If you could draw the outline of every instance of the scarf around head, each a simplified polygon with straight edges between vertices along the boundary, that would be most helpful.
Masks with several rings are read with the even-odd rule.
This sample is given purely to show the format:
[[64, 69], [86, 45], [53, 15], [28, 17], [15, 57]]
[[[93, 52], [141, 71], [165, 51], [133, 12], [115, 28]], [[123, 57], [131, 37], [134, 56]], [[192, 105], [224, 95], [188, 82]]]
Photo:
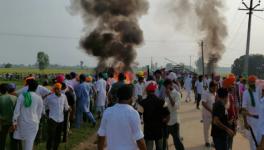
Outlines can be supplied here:
[[27, 108], [31, 106], [32, 102], [32, 98], [30, 92], [27, 92], [23, 94], [24, 98], [24, 106]]

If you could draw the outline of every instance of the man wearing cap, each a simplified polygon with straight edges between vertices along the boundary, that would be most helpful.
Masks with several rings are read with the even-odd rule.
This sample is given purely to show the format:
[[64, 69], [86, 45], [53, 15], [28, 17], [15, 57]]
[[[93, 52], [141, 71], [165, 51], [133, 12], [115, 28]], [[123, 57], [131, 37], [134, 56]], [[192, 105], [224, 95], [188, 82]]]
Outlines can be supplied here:
[[[242, 108], [244, 120], [244, 124], [246, 129], [250, 129], [250, 127], [251, 127], [255, 136], [257, 135], [258, 119], [257, 120], [259, 103], [260, 98], [260, 94], [259, 90], [256, 86], [256, 76], [251, 75], [251, 76], [248, 77], [248, 88], [243, 94]], [[253, 135], [251, 134], [249, 138], [249, 139], [251, 150], [256, 150], [256, 147], [254, 141]]]
[[90, 95], [91, 89], [87, 83], [85, 82], [86, 80], [86, 76], [83, 74], [81, 74], [79, 78], [80, 78], [80, 84], [75, 88], [76, 98], [77, 98], [76, 105], [76, 128], [80, 128], [80, 126], [82, 118], [84, 112], [85, 114], [90, 121], [91, 121], [94, 127], [96, 124], [96, 120], [95, 120], [93, 115], [90, 111]]
[[14, 134], [14, 138], [22, 141], [23, 147], [24, 150], [32, 150], [33, 148], [33, 144], [39, 128], [39, 124], [40, 120], [43, 110], [43, 101], [41, 97], [37, 94], [34, 92], [37, 90], [38, 84], [35, 80], [28, 80], [28, 92], [21, 94], [18, 98], [16, 106], [14, 111], [13, 118], [13, 130], [15, 130]]
[[61, 137], [62, 127], [64, 119], [64, 112], [69, 110], [69, 106], [67, 100], [67, 96], [66, 98], [65, 94], [61, 93], [62, 84], [60, 83], [56, 83], [54, 86], [54, 93], [48, 96], [45, 101], [45, 108], [48, 113], [47, 114], [49, 119], [48, 120], [48, 135], [47, 144], [46, 146], [47, 150], [57, 150], [59, 146], [60, 140], [61, 142]]
[[167, 107], [165, 109], [165, 101], [159, 98], [155, 95], [155, 92], [157, 88], [157, 86], [154, 82], [150, 82], [146, 88], [147, 94], [147, 98], [142, 100], [139, 104], [138, 108], [139, 112], [143, 113], [144, 129], [145, 141], [147, 146], [147, 150], [153, 150], [154, 143], [154, 141], [156, 146], [156, 150], [162, 150], [163, 148], [163, 125], [167, 123], [169, 120], [169, 111]]

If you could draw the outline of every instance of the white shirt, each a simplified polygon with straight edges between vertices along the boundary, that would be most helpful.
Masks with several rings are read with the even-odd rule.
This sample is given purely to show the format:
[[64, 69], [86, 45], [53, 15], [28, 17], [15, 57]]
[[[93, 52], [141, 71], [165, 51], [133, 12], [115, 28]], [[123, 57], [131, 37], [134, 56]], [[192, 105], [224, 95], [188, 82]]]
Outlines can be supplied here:
[[264, 134], [264, 127], [263, 129], [264, 125], [264, 97], [262, 97], [259, 102], [259, 117], [258, 121], [259, 120], [257, 132], [258, 136], [257, 134], [258, 141], [261, 141], [262, 137]]
[[144, 136], [141, 130], [140, 118], [138, 113], [134, 108], [129, 105], [125, 104], [117, 104], [112, 107], [109, 108], [104, 112], [100, 127], [98, 131], [98, 135], [101, 136], [105, 136], [107, 140], [107, 150], [138, 150], [137, 145], [136, 141], [137, 141], [143, 138]]
[[184, 82], [184, 88], [188, 91], [192, 89], [192, 79], [189, 77], [187, 77]]
[[25, 107], [24, 104], [24, 97], [22, 93], [18, 98], [16, 106], [14, 112], [13, 119], [13, 123], [16, 124], [17, 124], [17, 128], [14, 133], [14, 136], [12, 136], [16, 139], [23, 140], [30, 140], [28, 139], [34, 140], [36, 136], [38, 130], [42, 112], [44, 107], [42, 98], [34, 92], [30, 92], [32, 102], [30, 107]]
[[30, 92], [31, 96], [32, 102], [31, 106], [27, 108], [24, 105], [24, 97], [22, 93], [18, 98], [16, 106], [14, 112], [13, 118], [13, 122], [16, 122], [18, 119], [19, 118], [24, 121], [30, 123], [30, 122], [34, 122], [34, 123], [38, 124], [40, 120], [43, 108], [43, 101], [41, 97], [34, 92]]
[[202, 94], [204, 89], [203, 88], [203, 81], [200, 82], [198, 79], [195, 83], [195, 86], [198, 94]]
[[180, 93], [175, 90], [174, 90], [170, 92], [171, 97], [175, 103], [175, 104], [173, 107], [168, 96], [165, 96], [165, 101], [168, 107], [168, 109], [170, 113], [170, 119], [168, 123], [166, 124], [170, 126], [177, 124], [175, 123], [179, 123], [179, 121], [177, 109], [179, 109], [180, 105], [181, 96]]
[[107, 84], [105, 80], [103, 79], [99, 79], [96, 83], [95, 88], [96, 86], [96, 90], [98, 93], [96, 101], [96, 106], [105, 106], [106, 102], [106, 97], [107, 99], [106, 94], [106, 86]]
[[48, 110], [49, 110], [49, 118], [50, 118], [55, 121], [55, 122], [60, 123], [64, 121], [64, 110], [68, 110], [69, 108], [68, 101], [67, 103], [67, 98], [64, 94], [60, 94], [62, 95], [58, 97], [56, 94], [51, 94], [53, 95], [48, 96], [45, 101], [45, 109]]
[[[208, 91], [207, 91], [203, 93], [202, 98], [202, 102], [204, 102], [211, 110], [213, 109], [213, 105], [215, 102], [215, 98], [216, 98], [215, 94]], [[202, 112], [204, 117], [210, 119], [212, 116], [211, 112], [210, 112], [206, 109], [204, 107]]]
[[135, 88], [135, 96], [139, 96], [137, 95], [143, 96], [143, 94], [145, 87], [145, 83], [144, 82], [142, 83], [138, 83], [140, 82], [136, 83]]
[[[258, 109], [259, 105], [260, 95], [259, 90], [260, 89], [256, 88], [256, 92], [253, 92], [253, 94], [255, 101], [255, 105], [256, 103], [255, 107], [252, 106], [251, 101], [250, 95], [248, 91], [247, 89], [243, 94], [242, 108], [244, 108], [250, 112], [251, 114], [255, 114], [258, 115], [259, 107]], [[256, 129], [257, 125], [258, 119], [253, 118], [251, 117], [247, 117], [248, 124], [249, 123], [252, 127], [254, 129]]]

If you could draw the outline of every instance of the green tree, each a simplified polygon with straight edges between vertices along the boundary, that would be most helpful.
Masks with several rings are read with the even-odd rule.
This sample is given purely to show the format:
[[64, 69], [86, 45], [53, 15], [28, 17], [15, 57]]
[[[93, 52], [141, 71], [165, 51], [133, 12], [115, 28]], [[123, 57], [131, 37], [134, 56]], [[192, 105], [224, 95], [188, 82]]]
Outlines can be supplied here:
[[[254, 54], [249, 56], [249, 75], [255, 75], [259, 77], [260, 78], [264, 78], [264, 55], [258, 54]], [[232, 73], [238, 75], [243, 75], [243, 69], [244, 65], [245, 55], [238, 58], [234, 61], [234, 62], [232, 66]]]
[[4, 65], [4, 68], [12, 68], [12, 64], [8, 63]]
[[38, 52], [37, 57], [37, 63], [40, 70], [42, 70], [46, 69], [49, 65], [49, 56], [43, 52]]

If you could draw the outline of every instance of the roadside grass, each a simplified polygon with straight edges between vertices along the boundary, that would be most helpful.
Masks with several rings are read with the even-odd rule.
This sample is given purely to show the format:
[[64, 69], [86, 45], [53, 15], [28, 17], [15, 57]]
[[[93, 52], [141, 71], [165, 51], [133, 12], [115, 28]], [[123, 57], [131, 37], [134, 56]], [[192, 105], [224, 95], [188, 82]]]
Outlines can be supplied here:
[[[59, 150], [70, 150], [72, 149], [89, 138], [89, 136], [91, 136], [97, 131], [98, 127], [97, 125], [95, 128], [88, 125], [86, 124], [88, 123], [83, 123], [83, 124], [80, 129], [71, 129], [71, 132], [73, 132], [69, 135], [67, 143], [60, 143]], [[35, 150], [45, 150], [46, 148], [46, 143], [40, 143], [39, 145], [35, 147]], [[95, 141], [90, 141], [93, 142]]]

